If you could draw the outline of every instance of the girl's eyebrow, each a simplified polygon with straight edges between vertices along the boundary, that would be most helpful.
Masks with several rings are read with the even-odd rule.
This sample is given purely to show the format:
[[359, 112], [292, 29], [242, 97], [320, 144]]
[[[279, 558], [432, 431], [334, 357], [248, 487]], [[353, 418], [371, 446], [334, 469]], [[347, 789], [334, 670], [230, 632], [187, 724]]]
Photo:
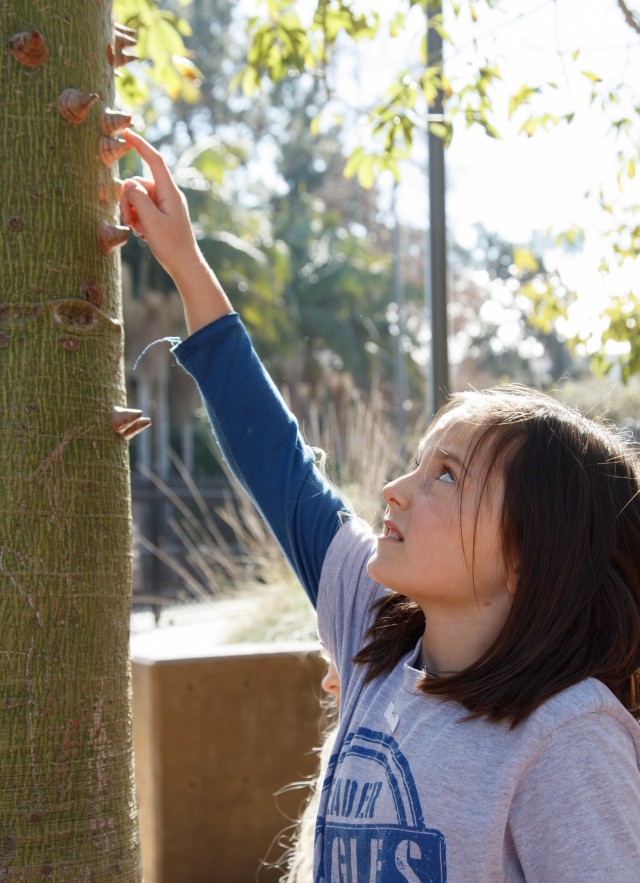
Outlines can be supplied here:
[[464, 463], [462, 459], [454, 452], [449, 450], [445, 450], [442, 446], [437, 446], [433, 453], [443, 459], [452, 461], [462, 468], [464, 467]]
[[427, 444], [422, 444], [419, 448], [414, 459], [416, 467], [420, 465], [426, 453], [428, 457], [430, 459], [434, 457], [451, 462], [458, 466], [462, 471], [466, 468], [463, 460], [455, 451], [447, 450], [438, 443], [428, 454], [426, 451]]
[[469, 469], [469, 463], [464, 460], [459, 454], [451, 450], [447, 450], [438, 444], [433, 453], [446, 462], [452, 463], [456, 465], [461, 475], [465, 476], [465, 480], [473, 479], [474, 471]]

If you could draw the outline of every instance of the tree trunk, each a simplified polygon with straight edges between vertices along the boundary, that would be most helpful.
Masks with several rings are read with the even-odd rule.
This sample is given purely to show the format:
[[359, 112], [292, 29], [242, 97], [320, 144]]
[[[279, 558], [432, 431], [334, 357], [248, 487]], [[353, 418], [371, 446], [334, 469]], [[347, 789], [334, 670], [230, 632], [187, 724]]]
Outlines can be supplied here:
[[[115, 223], [114, 174], [99, 160], [100, 111], [115, 98], [108, 47], [112, 42], [111, 0], [68, 0], [54, 4], [33, 0], [0, 1], [0, 209], [0, 469], [4, 499], [0, 511], [0, 881], [60, 881], [66, 883], [140, 880], [130, 728], [128, 642], [131, 582], [130, 494], [127, 443], [111, 426], [111, 408], [124, 405], [123, 347], [118, 256], [101, 252], [96, 233], [100, 221]], [[82, 124], [71, 123], [58, 112], [58, 96], [68, 87], [99, 95]], [[17, 38], [15, 34], [41, 31], [47, 53], [39, 49], [37, 38]]]

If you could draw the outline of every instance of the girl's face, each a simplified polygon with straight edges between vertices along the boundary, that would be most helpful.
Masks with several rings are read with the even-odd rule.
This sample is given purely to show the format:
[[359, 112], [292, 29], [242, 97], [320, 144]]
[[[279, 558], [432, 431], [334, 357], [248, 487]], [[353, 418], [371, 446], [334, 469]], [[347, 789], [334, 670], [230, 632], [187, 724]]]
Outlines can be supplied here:
[[495, 471], [490, 482], [483, 486], [488, 464], [485, 450], [477, 452], [462, 482], [463, 468], [476, 431], [465, 419], [464, 405], [442, 416], [424, 438], [416, 468], [386, 485], [382, 494], [387, 505], [383, 532], [368, 565], [368, 573], [375, 580], [415, 601], [427, 613], [438, 609], [461, 612], [470, 606], [502, 611], [501, 616], [505, 616], [505, 600], [509, 601], [507, 572], [501, 546], [501, 515], [503, 487], [499, 470]]

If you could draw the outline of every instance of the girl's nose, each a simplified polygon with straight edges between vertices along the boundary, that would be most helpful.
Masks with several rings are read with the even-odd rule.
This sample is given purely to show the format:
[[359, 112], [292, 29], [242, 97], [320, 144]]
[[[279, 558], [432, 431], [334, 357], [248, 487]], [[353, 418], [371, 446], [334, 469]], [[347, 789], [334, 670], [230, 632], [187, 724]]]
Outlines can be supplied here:
[[383, 498], [388, 507], [394, 505], [401, 508], [404, 508], [409, 505], [412, 495], [411, 473], [400, 477], [386, 484], [383, 488], [382, 492]]
[[340, 693], [340, 681], [339, 676], [333, 662], [331, 662], [328, 667], [327, 671], [321, 682], [322, 689], [326, 692], [333, 695], [337, 705], [339, 705]]

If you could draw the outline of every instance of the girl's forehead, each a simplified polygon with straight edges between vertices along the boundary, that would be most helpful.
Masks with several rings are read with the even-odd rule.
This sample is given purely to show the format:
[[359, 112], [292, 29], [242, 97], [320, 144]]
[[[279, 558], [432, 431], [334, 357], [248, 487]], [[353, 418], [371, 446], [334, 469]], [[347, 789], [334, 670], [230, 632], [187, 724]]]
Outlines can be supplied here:
[[472, 422], [468, 409], [464, 405], [460, 405], [442, 415], [435, 421], [431, 425], [421, 441], [419, 447], [419, 457], [428, 456], [437, 450], [446, 452], [448, 448], [460, 458], [466, 453], [471, 443], [478, 433], [479, 429], [478, 425]]

